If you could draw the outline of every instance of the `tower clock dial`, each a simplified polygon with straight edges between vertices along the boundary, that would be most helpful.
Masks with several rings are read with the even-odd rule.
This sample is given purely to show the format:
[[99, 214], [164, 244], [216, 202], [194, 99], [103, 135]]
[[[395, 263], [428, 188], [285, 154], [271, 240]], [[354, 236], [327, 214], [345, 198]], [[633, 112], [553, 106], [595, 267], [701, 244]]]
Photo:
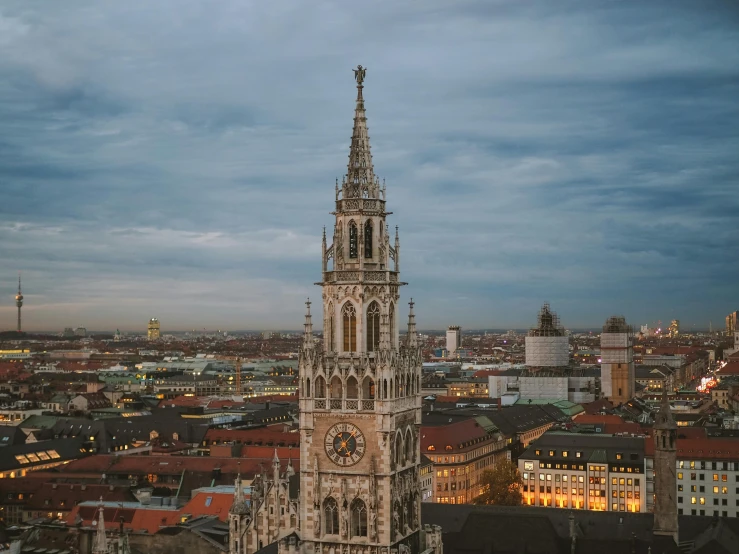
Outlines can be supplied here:
[[364, 454], [366, 445], [364, 436], [358, 427], [350, 423], [339, 423], [332, 426], [328, 431], [325, 438], [325, 450], [329, 458], [336, 464], [344, 467], [353, 465], [360, 461]]

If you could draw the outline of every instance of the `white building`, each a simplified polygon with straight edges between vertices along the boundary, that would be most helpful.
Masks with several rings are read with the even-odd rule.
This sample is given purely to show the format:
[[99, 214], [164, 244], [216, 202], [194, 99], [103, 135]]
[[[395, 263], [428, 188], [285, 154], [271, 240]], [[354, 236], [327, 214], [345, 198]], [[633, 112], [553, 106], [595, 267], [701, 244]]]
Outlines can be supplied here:
[[513, 398], [537, 400], [568, 400], [574, 403], [585, 403], [592, 402], [598, 399], [601, 385], [601, 380], [595, 372], [589, 371], [578, 371], [577, 373], [568, 375], [543, 374], [535, 375], [488, 375], [488, 391], [491, 398], [500, 398], [502, 403], [507, 400], [509, 404]]
[[558, 316], [550, 309], [549, 305], [545, 303], [539, 313], [537, 327], [530, 329], [525, 339], [525, 362], [527, 366], [536, 368], [555, 367], [565, 367], [569, 365], [569, 339], [565, 330], [559, 324]]
[[449, 326], [446, 333], [446, 349], [449, 355], [453, 354], [460, 348], [462, 344], [461, 337], [461, 326]]

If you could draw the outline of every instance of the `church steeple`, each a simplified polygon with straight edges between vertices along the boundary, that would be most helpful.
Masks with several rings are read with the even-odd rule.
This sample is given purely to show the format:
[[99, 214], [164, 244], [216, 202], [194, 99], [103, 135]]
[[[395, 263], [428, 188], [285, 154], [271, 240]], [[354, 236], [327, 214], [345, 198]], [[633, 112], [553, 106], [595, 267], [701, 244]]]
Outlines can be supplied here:
[[366, 68], [359, 65], [354, 71], [357, 87], [357, 94], [354, 119], [354, 123], [349, 155], [348, 170], [342, 186], [342, 198], [379, 198], [380, 189], [379, 181], [374, 175], [363, 95], [363, 84], [366, 74]]

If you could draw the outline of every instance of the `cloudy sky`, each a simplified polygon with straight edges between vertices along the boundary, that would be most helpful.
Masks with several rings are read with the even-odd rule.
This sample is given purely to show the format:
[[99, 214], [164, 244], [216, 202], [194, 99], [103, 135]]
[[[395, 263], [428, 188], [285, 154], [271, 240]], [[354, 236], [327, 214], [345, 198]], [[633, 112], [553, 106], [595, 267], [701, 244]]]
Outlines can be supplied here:
[[725, 314], [739, 307], [739, 10], [729, 1], [614, 1], [374, 0], [370, 2], [274, 0], [157, 0], [36, 2], [3, 0], [0, 11], [0, 328], [14, 328], [13, 298], [18, 269], [23, 271], [26, 329], [57, 331], [66, 326], [141, 331], [149, 317], [158, 316], [164, 329], [299, 329], [307, 295], [319, 300], [321, 226], [331, 224], [334, 179], [345, 173], [355, 94], [352, 67], [368, 66], [365, 94], [376, 173], [387, 180], [390, 225], [400, 225], [405, 298], [415, 297], [420, 328], [441, 328], [454, 322], [467, 327], [510, 328], [531, 326], [541, 303], [549, 300], [568, 328], [598, 326], [611, 314], [624, 314], [634, 325], [679, 318], [685, 328], [721, 327]]

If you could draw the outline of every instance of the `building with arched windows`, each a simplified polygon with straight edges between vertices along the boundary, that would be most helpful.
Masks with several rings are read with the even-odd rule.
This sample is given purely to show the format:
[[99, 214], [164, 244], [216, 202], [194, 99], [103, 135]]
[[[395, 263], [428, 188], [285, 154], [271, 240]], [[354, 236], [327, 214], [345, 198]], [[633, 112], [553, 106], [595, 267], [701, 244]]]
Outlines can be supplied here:
[[[397, 554], [427, 552], [441, 554], [440, 528], [420, 528], [421, 489], [420, 485], [421, 359], [411, 301], [406, 340], [400, 341], [397, 323], [400, 282], [400, 246], [397, 227], [393, 241], [387, 227], [386, 189], [373, 172], [363, 95], [364, 68], [356, 69], [357, 96], [347, 174], [335, 188], [334, 229], [330, 246], [324, 231], [322, 243], [322, 274], [323, 344], [315, 344], [308, 301], [303, 342], [299, 357], [300, 471], [299, 517], [296, 528], [280, 530], [279, 552], [322, 554]], [[231, 533], [231, 554], [251, 554], [253, 546], [236, 537], [249, 536], [257, 523], [266, 521], [260, 507], [254, 513], [232, 515], [234, 524], [244, 525]], [[238, 500], [233, 506], [243, 512]]]

